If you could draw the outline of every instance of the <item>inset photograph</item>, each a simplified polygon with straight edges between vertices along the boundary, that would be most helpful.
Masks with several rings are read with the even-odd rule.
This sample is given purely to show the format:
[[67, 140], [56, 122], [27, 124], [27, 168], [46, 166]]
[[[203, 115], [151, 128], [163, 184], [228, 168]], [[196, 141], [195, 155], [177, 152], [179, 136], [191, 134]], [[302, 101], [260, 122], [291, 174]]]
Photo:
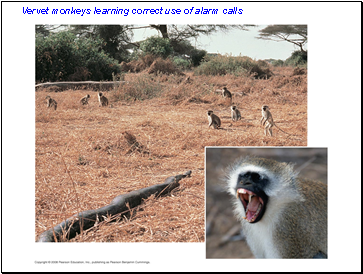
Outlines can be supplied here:
[[206, 147], [206, 258], [324, 258], [328, 258], [327, 232], [327, 148], [240, 148]]

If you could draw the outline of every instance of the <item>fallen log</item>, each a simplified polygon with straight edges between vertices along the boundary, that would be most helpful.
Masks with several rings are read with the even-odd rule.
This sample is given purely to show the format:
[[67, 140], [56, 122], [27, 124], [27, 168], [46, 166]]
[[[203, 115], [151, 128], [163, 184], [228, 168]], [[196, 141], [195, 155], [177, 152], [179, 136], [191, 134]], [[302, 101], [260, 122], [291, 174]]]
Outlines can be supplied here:
[[106, 216], [115, 215], [120, 213], [124, 215], [128, 213], [130, 209], [135, 207], [141, 204], [143, 200], [154, 194], [157, 196], [163, 196], [171, 192], [175, 188], [179, 186], [179, 181], [184, 178], [190, 176], [191, 171], [188, 171], [183, 174], [169, 177], [163, 183], [137, 190], [115, 197], [109, 205], [97, 209], [84, 211], [76, 214], [54, 227], [44, 232], [38, 237], [37, 242], [52, 242], [59, 241], [65, 231], [68, 239], [74, 238], [81, 230], [85, 230], [92, 227], [102, 216]]
[[41, 87], [49, 87], [54, 86], [58, 87], [62, 89], [73, 89], [82, 87], [86, 87], [90, 89], [97, 90], [109, 90], [115, 87], [115, 85], [119, 85], [126, 82], [127, 81], [111, 81], [107, 82], [87, 81], [77, 81], [75, 82], [51, 82], [43, 83], [35, 85], [36, 90], [40, 88]]

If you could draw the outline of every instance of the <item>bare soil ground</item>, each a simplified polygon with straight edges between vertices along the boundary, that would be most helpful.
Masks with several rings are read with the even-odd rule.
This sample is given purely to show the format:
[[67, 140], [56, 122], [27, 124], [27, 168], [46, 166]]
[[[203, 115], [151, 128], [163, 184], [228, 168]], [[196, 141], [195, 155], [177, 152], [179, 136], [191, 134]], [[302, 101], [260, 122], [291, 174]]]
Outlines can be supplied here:
[[[275, 69], [272, 79], [262, 80], [232, 76], [194, 76], [190, 73], [191, 83], [183, 83], [184, 76], [156, 76], [150, 80], [158, 82], [162, 96], [146, 100], [119, 100], [117, 91], [104, 92], [113, 107], [98, 107], [97, 93], [89, 90], [68, 90], [61, 92], [50, 92], [46, 89], [35, 92], [36, 118], [36, 140], [35, 217], [36, 237], [78, 212], [101, 207], [110, 203], [113, 198], [123, 193], [161, 183], [168, 177], [192, 170], [192, 177], [183, 179], [179, 188], [170, 195], [160, 198], [150, 197], [142, 206], [135, 210], [130, 218], [110, 222], [111, 218], [105, 216], [105, 221], [83, 233], [70, 241], [105, 242], [205, 242], [205, 214], [204, 147], [209, 146], [307, 146], [307, 84], [306, 75], [292, 75], [292, 69]], [[263, 127], [259, 124], [262, 104], [269, 105], [276, 123], [285, 131], [298, 136], [289, 136], [274, 129], [274, 137], [264, 136]], [[230, 104], [213, 91], [226, 85], [232, 91], [244, 92], [245, 96], [235, 96], [233, 102], [242, 111], [242, 121], [232, 122], [230, 116]], [[222, 129], [216, 130], [208, 127], [207, 112], [210, 108], [222, 119]], [[136, 136], [140, 149], [132, 151], [125, 137], [125, 131]], [[58, 110], [47, 109], [44, 97], [50, 94], [58, 103]], [[125, 80], [131, 83], [122, 87], [121, 92], [130, 90], [137, 74], [127, 74]], [[78, 102], [86, 93], [91, 95], [90, 104], [82, 107]]]

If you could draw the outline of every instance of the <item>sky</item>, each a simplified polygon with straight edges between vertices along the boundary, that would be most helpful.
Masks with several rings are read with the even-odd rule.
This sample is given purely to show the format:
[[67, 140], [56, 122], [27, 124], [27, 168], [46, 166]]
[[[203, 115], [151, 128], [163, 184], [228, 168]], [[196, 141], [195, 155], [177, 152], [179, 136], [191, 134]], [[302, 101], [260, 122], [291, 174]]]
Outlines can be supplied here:
[[[225, 33], [220, 31], [208, 36], [204, 35], [200, 36], [197, 41], [191, 40], [192, 45], [196, 45], [197, 48], [207, 50], [208, 53], [212, 53], [229, 54], [233, 56], [237, 56], [241, 55], [250, 57], [255, 60], [264, 59], [277, 59], [286, 60], [295, 51], [299, 49], [299, 48], [291, 43], [282, 41], [280, 42], [257, 39], [260, 30], [266, 27], [268, 25], [258, 25], [255, 27], [249, 27], [247, 31], [235, 29]], [[134, 41], [142, 40], [154, 35], [162, 36], [155, 30], [144, 28], [146, 29], [138, 29], [134, 31]]]

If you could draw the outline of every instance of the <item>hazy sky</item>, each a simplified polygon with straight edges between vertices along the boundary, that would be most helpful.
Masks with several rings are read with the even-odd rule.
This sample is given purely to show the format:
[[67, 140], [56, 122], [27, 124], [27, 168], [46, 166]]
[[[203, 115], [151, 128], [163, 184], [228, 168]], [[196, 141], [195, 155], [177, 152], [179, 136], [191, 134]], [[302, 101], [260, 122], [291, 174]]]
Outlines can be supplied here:
[[[221, 32], [221, 31], [209, 36], [204, 35], [199, 37], [197, 41], [191, 40], [192, 44], [197, 46], [197, 48], [206, 50], [210, 53], [231, 54], [234, 56], [242, 55], [243, 56], [248, 56], [254, 59], [267, 59], [271, 58], [284, 60], [291, 56], [291, 52], [298, 50], [299, 48], [288, 42], [280, 42], [257, 39], [259, 30], [264, 28], [268, 25], [259, 25], [256, 27], [249, 27], [248, 31], [238, 30], [232, 30], [226, 33]], [[159, 31], [147, 29], [134, 30], [134, 41], [142, 40], [150, 36], [157, 35]]]

